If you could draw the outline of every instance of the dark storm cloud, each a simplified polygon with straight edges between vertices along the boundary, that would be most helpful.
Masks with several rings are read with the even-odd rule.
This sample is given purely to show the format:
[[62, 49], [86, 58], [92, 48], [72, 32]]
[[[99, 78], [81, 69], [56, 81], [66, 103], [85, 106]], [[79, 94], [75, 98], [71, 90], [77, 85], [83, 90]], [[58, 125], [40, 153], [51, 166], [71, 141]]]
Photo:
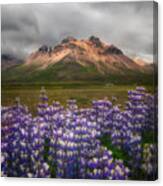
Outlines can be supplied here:
[[22, 57], [35, 50], [42, 44], [55, 45], [66, 36], [73, 36], [79, 38], [86, 38], [91, 35], [95, 35], [107, 42], [112, 43], [123, 49], [126, 52], [132, 55], [136, 54], [149, 56], [152, 55], [153, 47], [153, 2], [129, 2], [127, 3], [67, 3], [45, 4], [14, 5], [3, 5], [1, 9], [2, 19], [1, 25], [2, 31], [2, 52], [15, 54]]

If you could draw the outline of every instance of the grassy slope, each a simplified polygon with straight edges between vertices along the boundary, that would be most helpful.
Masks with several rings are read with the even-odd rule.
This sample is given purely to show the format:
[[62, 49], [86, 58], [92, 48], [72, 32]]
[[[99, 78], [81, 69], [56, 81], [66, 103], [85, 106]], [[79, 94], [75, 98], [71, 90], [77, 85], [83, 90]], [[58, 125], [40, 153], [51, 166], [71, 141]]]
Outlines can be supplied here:
[[153, 76], [150, 74], [144, 74], [139, 72], [127, 71], [126, 70], [125, 75], [118, 74], [113, 74], [109, 73], [104, 75], [99, 73], [95, 67], [95, 66], [84, 67], [75, 62], [71, 62], [67, 63], [63, 62], [61, 62], [50, 66], [44, 70], [36, 70], [35, 66], [26, 67], [22, 65], [17, 66], [14, 68], [7, 69], [6, 71], [2, 71], [2, 83], [32, 83], [30, 84], [37, 83], [42, 83], [46, 84], [60, 82], [84, 82], [88, 83], [97, 82], [95, 83], [101, 82], [105, 84], [107, 83], [120, 84], [150, 84], [153, 80]]
[[2, 78], [4, 81], [15, 82], [46, 82], [53, 81], [51, 82], [60, 81], [85, 80], [89, 79], [90, 80], [95, 80], [99, 78], [102, 78], [102, 74], [101, 76], [96, 69], [92, 66], [88, 68], [82, 66], [77, 63], [73, 62], [67, 64], [62, 62], [50, 66], [44, 70], [34, 70], [36, 69], [35, 66], [25, 67], [23, 65], [21, 66], [17, 66], [17, 67], [13, 69], [11, 68], [6, 71], [2, 72]]
[[92, 99], [101, 99], [107, 96], [110, 100], [112, 96], [116, 96], [120, 99], [120, 103], [122, 103], [126, 100], [127, 96], [127, 90], [138, 85], [144, 85], [152, 87], [153, 83], [153, 79], [152, 75], [148, 75], [134, 72], [126, 72], [125, 76], [117, 74], [107, 75], [101, 75], [94, 66], [84, 67], [74, 62], [68, 63], [60, 62], [60, 63], [50, 66], [45, 70], [36, 70], [36, 66], [24, 67], [22, 64], [14, 68], [15, 69], [11, 68], [6, 71], [2, 71], [2, 105], [9, 105], [13, 103], [15, 97], [19, 96], [24, 102], [26, 104], [33, 110], [38, 102], [38, 97], [41, 86], [45, 86], [48, 91], [50, 97], [50, 101], [54, 100], [58, 100], [65, 104], [66, 100], [72, 98], [76, 99], [80, 106], [90, 106]]

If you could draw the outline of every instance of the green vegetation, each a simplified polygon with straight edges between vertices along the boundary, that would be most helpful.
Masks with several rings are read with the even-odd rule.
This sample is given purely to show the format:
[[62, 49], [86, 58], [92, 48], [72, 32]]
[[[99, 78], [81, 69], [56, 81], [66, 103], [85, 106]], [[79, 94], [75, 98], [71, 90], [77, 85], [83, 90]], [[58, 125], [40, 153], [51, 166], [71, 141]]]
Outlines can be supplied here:
[[36, 70], [36, 67], [38, 68], [38, 66], [28, 66], [21, 65], [14, 68], [15, 69], [11, 68], [3, 72], [2, 73], [2, 78], [3, 82], [8, 82], [12, 83], [17, 82], [31, 83], [36, 82], [40, 83], [42, 82], [46, 83], [60, 81], [73, 81], [71, 80], [80, 81], [84, 80], [95, 81], [104, 77], [100, 74], [94, 66], [84, 67], [74, 62], [69, 62], [68, 65], [64, 62], [61, 62], [54, 65], [50, 65], [45, 69]]
[[105, 72], [105, 74], [99, 73], [99, 72], [94, 65], [85, 66], [85, 67], [75, 62], [60, 62], [52, 65], [50, 65], [45, 69], [39, 69], [39, 66], [30, 65], [28, 66], [23, 65], [19, 65], [13, 68], [10, 68], [4, 71], [2, 71], [2, 82], [5, 83], [22, 83], [31, 84], [36, 83], [38, 84], [43, 83], [45, 84], [62, 82], [83, 81], [87, 83], [106, 83], [104, 84], [109, 83], [119, 85], [131, 85], [135, 84], [142, 85], [142, 84], [149, 85], [153, 82], [153, 78], [152, 74], [137, 72], [139, 71], [129, 71], [124, 69], [119, 71], [124, 73], [122, 73], [116, 72], [118, 73]]
[[142, 143], [143, 145], [147, 143], [157, 143], [158, 138], [157, 131], [158, 130], [154, 131], [148, 131], [148, 133], [143, 133], [143, 134], [142, 138], [143, 137]]
[[[111, 96], [116, 96], [118, 99], [118, 103], [119, 103], [123, 105], [127, 99], [127, 91], [135, 88], [137, 86], [135, 85], [122, 85], [104, 84], [94, 83], [96, 84], [85, 83], [79, 82], [81, 83], [61, 83], [45, 85], [49, 99], [49, 103], [52, 103], [53, 99], [61, 102], [61, 104], [66, 105], [67, 98], [68, 99], [76, 99], [79, 106], [80, 107], [87, 107], [91, 105], [91, 101], [94, 99], [102, 99], [107, 96], [110, 101], [113, 97]], [[15, 97], [20, 97], [22, 104], [26, 104], [33, 113], [37, 112], [36, 111], [35, 109], [38, 102], [38, 96], [40, 93], [40, 89], [43, 84], [27, 84], [18, 84], [12, 85], [14, 84], [10, 85], [2, 85], [2, 94], [1, 92], [2, 100], [2, 106], [6, 106], [10, 105], [14, 103]], [[151, 92], [154, 90], [151, 86], [146, 86], [147, 90]]]
[[33, 65], [26, 66], [24, 65], [18, 65], [15, 67], [10, 68], [2, 72], [2, 105], [9, 105], [13, 104], [15, 97], [19, 96], [22, 101], [22, 103], [27, 105], [34, 114], [36, 111], [35, 109], [38, 102], [38, 97], [40, 90], [41, 86], [45, 86], [49, 99], [49, 103], [52, 103], [53, 99], [61, 102], [61, 104], [66, 105], [66, 99], [76, 99], [78, 103], [79, 107], [86, 107], [90, 106], [93, 99], [102, 99], [107, 96], [111, 100], [112, 96], [116, 96], [118, 99], [118, 103], [123, 105], [127, 99], [127, 91], [134, 88], [138, 85], [144, 85], [149, 91], [153, 91], [153, 87], [151, 86], [153, 83], [153, 76], [150, 74], [144, 74], [139, 72], [127, 71], [123, 71], [123, 75], [119, 73], [115, 74], [111, 74], [110, 72], [103, 74], [99, 73], [99, 72], [94, 65], [85, 66], [85, 67], [75, 62], [59, 62], [54, 65], [50, 65], [45, 69], [40, 69], [39, 71], [39, 66]]
[[109, 137], [111, 136], [104, 135], [106, 136], [102, 136], [100, 140], [102, 144], [103, 145], [113, 152], [113, 158], [118, 159], [120, 159], [124, 161], [125, 164], [126, 162], [126, 161], [130, 159], [130, 158], [126, 152], [120, 149], [118, 149], [114, 144], [113, 146]]

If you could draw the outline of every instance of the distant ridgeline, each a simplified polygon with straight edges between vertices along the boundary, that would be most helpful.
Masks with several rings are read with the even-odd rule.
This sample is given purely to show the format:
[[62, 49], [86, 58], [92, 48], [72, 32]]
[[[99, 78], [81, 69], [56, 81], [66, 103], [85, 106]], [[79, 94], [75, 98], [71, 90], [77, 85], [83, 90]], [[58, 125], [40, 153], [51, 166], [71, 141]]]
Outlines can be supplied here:
[[[11, 83], [15, 84], [20, 83], [48, 83], [50, 84], [62, 82], [79, 82], [96, 83], [109, 84], [107, 83], [116, 84], [153, 84], [154, 68], [154, 63], [146, 63], [142, 60], [135, 60], [130, 58], [123, 53], [121, 49], [111, 44], [108, 44], [102, 41], [98, 37], [92, 36], [88, 39], [83, 39], [79, 40], [72, 37], [68, 37], [62, 40], [61, 43], [56, 46], [52, 47], [52, 46], [43, 45], [36, 51], [32, 53], [25, 59], [23, 63], [18, 63], [15, 65], [10, 65], [6, 68], [2, 68], [2, 83]], [[3, 57], [2, 62], [3, 64]]]

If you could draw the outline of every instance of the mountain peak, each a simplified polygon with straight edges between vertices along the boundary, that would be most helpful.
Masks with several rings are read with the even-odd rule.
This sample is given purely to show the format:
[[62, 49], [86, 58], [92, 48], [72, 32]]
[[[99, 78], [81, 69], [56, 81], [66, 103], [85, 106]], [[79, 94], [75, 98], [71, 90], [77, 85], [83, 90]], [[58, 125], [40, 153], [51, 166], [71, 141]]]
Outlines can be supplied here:
[[112, 44], [108, 44], [102, 41], [97, 37], [92, 35], [87, 39], [77, 39], [73, 37], [70, 36], [65, 38], [57, 45], [53, 47], [45, 45], [43, 45], [35, 52], [30, 55], [27, 59], [25, 63], [25, 65], [33, 65], [38, 66], [39, 69], [46, 69], [50, 65], [54, 65], [57, 63], [64, 62], [69, 63], [74, 62], [84, 67], [93, 66], [101, 73], [103, 74], [108, 73], [123, 73], [123, 74], [127, 71], [129, 71], [142, 70], [140, 65], [135, 62], [123, 53], [121, 49]]
[[64, 44], [64, 43], [68, 43], [72, 41], [76, 41], [78, 39], [73, 38], [75, 37], [70, 36], [66, 37], [65, 39], [63, 39], [61, 43]]
[[101, 41], [98, 37], [92, 36], [90, 36], [89, 41], [93, 43], [95, 46], [96, 47], [103, 47], [103, 45]]
[[106, 47], [106, 49], [105, 49], [103, 54], [105, 55], [105, 54], [107, 55], [110, 54], [108, 55], [112, 54], [119, 55], [123, 55], [123, 53], [120, 49], [113, 45], [109, 45], [111, 46]]
[[[68, 37], [63, 39], [58, 45], [54, 46], [55, 47], [44, 44], [41, 46], [34, 52], [26, 58], [25, 63], [21, 65], [10, 70], [12, 75], [13, 74], [12, 70], [16, 70], [15, 72], [21, 71], [21, 73], [16, 73], [18, 81], [22, 81], [22, 78], [26, 81], [27, 78], [30, 81], [66, 81], [111, 81], [115, 82], [119, 81], [126, 82], [127, 79], [134, 78], [140, 78], [142, 73], [148, 75], [152, 72], [152, 66], [143, 66], [142, 63], [139, 63], [133, 60], [124, 54], [121, 49], [112, 44], [108, 44], [100, 40], [100, 38], [91, 35], [88, 39], [77, 39], [73, 37]], [[9, 81], [15, 80], [15, 76], [12, 77], [8, 76]], [[22, 71], [27, 76], [22, 77]], [[4, 58], [9, 58], [8, 56], [4, 56]]]
[[123, 54], [122, 50], [113, 45], [109, 45], [101, 41], [100, 38], [97, 37], [92, 35], [88, 39], [84, 39], [80, 40], [75, 38], [71, 36], [69, 36], [63, 39], [60, 44], [57, 45], [53, 47], [46, 45], [45, 44], [38, 48], [38, 52], [46, 54], [47, 53], [52, 53], [59, 52], [63, 50], [68, 49], [72, 50], [79, 49], [85, 50], [90, 48], [91, 50], [92, 48], [92, 52], [97, 52], [97, 50], [99, 54], [108, 55], [114, 54], [117, 55]]

